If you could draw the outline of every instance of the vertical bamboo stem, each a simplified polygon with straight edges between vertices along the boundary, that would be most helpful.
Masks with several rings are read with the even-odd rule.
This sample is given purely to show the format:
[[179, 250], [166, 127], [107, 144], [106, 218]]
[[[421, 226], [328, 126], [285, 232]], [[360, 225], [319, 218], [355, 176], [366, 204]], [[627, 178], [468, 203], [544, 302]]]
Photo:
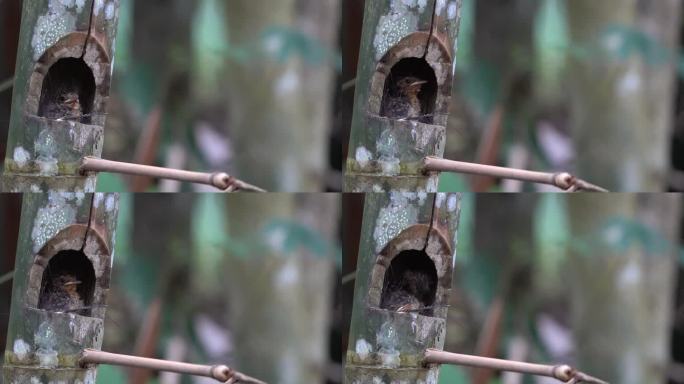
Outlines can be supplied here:
[[[101, 156], [114, 53], [114, 43], [118, 18], [119, 0], [62, 2], [50, 0], [24, 0], [14, 85], [12, 108], [2, 184], [2, 190], [14, 192], [33, 192], [57, 190], [95, 192], [96, 175], [79, 175], [78, 170], [80, 159], [85, 156]], [[67, 91], [78, 96], [78, 113], [64, 105], [62, 98]]]
[[[421, 172], [422, 158], [429, 156], [443, 157], [446, 137], [446, 124], [452, 89], [452, 82], [461, 4], [461, 0], [415, 2], [411, 3], [392, 0], [366, 2], [360, 53], [356, 81], [355, 99], [348, 156], [346, 162], [344, 191], [352, 192], [405, 190], [436, 192], [439, 178], [437, 174], [426, 175]], [[405, 119], [383, 113], [383, 104], [391, 86], [402, 76], [408, 75], [426, 81], [418, 95], [421, 103], [420, 119]]]
[[[113, 254], [114, 235], [118, 213], [118, 194], [87, 194], [51, 193], [47, 194], [25, 194], [23, 198], [21, 222], [16, 257], [15, 272], [7, 342], [2, 373], [5, 382], [95, 382], [96, 368], [81, 368], [78, 362], [82, 350], [86, 348], [99, 349], [103, 341], [105, 311]], [[81, 301], [76, 307], [54, 307], [61, 301], [45, 306], [55, 288], [48, 288], [57, 276], [71, 275], [79, 280], [78, 295]]]
[[[445, 344], [447, 305], [451, 287], [451, 280], [460, 210], [460, 194], [432, 194], [426, 195], [410, 194], [366, 194], [356, 276], [355, 291], [348, 349], [346, 355], [345, 382], [423, 382], [427, 384], [434, 384], [438, 382], [439, 367], [423, 365], [423, 358], [426, 348], [441, 350]], [[399, 262], [414, 269], [418, 262], [429, 271], [432, 267], [436, 273], [427, 285], [434, 286], [434, 301], [427, 304], [432, 308], [426, 312], [414, 311], [405, 312], [382, 307], [387, 285], [386, 279], [392, 279], [390, 268], [400, 268]]]

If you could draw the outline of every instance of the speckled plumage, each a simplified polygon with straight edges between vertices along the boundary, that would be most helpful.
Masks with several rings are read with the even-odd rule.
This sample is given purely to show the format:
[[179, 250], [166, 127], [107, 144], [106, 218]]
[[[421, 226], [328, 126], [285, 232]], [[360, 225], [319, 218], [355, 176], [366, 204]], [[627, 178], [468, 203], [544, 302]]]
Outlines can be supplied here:
[[74, 276], [66, 274], [53, 277], [50, 284], [46, 287], [46, 291], [41, 296], [39, 306], [40, 309], [56, 312], [71, 312], [80, 310], [84, 308], [84, 303], [77, 290], [77, 286], [81, 283]]
[[431, 280], [429, 276], [426, 272], [418, 270], [405, 270], [399, 277], [391, 282], [384, 291], [380, 307], [386, 309], [399, 312], [413, 312], [429, 306]]
[[420, 93], [422, 86], [425, 82], [412, 76], [408, 76], [400, 79], [388, 89], [388, 93], [383, 99], [383, 103], [381, 109], [381, 115], [387, 117], [399, 120], [404, 119], [416, 119], [422, 117], [422, 106], [418, 94]]
[[49, 119], [65, 119], [69, 120], [74, 119], [79, 119], [82, 115], [82, 110], [78, 94], [74, 92], [65, 92], [59, 96], [56, 102], [47, 105], [45, 112], [45, 117]]

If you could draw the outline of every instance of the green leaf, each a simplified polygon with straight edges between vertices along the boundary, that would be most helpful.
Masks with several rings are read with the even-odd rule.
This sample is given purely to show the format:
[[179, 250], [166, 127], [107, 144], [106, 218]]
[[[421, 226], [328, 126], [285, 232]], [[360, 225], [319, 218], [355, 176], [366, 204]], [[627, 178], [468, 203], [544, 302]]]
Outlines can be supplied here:
[[543, 95], [556, 95], [562, 92], [562, 75], [565, 68], [567, 51], [569, 43], [569, 28], [567, 24], [565, 9], [563, 0], [544, 0], [535, 19], [534, 31], [535, 65], [540, 74], [540, 88]]
[[570, 229], [570, 225], [564, 198], [558, 194], [542, 194], [537, 205], [534, 213], [533, 226], [533, 233], [536, 252], [535, 251], [536, 267], [541, 272], [537, 275], [542, 281], [542, 285], [549, 288], [557, 286], [556, 281], [561, 272], [562, 265], [566, 254], [566, 244], [571, 240], [569, 235]]
[[307, 251], [314, 256], [322, 258], [334, 258], [339, 267], [341, 265], [341, 250], [335, 244], [324, 238], [322, 234], [296, 221], [285, 219], [276, 218], [268, 223], [262, 230], [262, 237], [273, 249], [282, 254], [294, 254], [299, 252], [303, 249]]
[[224, 67], [225, 62], [225, 58], [221, 50], [228, 45], [227, 36], [227, 28], [224, 22], [224, 13], [223, 2], [215, 0], [202, 0], [194, 17], [192, 25], [192, 45], [195, 74], [198, 78], [200, 86], [198, 89], [211, 89], [215, 92], [220, 91], [220, 83], [215, 80], [221, 77], [221, 73]]
[[279, 62], [285, 62], [292, 57], [297, 57], [302, 59], [305, 63], [315, 66], [320, 66], [330, 63], [334, 63], [337, 70], [341, 70], [341, 60], [339, 54], [328, 48], [319, 40], [294, 28], [286, 26], [272, 26], [265, 29], [261, 37], [262, 47], [266, 47], [265, 51], [267, 55]]
[[218, 276], [215, 273], [220, 267], [224, 252], [221, 246], [227, 234], [227, 225], [225, 215], [226, 209], [221, 195], [213, 194], [201, 194], [196, 201], [191, 220], [191, 236], [194, 259], [193, 266], [196, 270], [196, 274], [207, 277], [201, 281], [209, 285], [213, 284]]
[[613, 24], [606, 27], [601, 35], [601, 41], [608, 44], [603, 44], [613, 49], [611, 53], [617, 58], [625, 60], [633, 56], [640, 56], [648, 65], [662, 65], [667, 63], [673, 58], [674, 54], [659, 42], [638, 28], [619, 24]]

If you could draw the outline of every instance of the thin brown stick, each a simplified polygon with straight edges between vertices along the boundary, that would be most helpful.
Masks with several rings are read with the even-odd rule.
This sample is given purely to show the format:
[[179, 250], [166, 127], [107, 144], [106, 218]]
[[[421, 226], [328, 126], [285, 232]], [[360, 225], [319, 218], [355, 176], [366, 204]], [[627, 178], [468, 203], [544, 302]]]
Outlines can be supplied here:
[[554, 186], [562, 190], [569, 192], [587, 191], [594, 192], [608, 192], [606, 189], [587, 182], [576, 177], [567, 172], [555, 173], [549, 173], [494, 166], [481, 164], [471, 163], [449, 160], [433, 157], [426, 157], [423, 162], [423, 171], [427, 173], [432, 172], [450, 172], [493, 177], [503, 179], [510, 179]]
[[[161, 107], [157, 104], [152, 110], [147, 117], [142, 131], [137, 143], [135, 150], [134, 159], [133, 163], [139, 164], [150, 165], [154, 164], [154, 160], [157, 156], [161, 132], [161, 121], [163, 116], [163, 112]], [[132, 176], [129, 181], [130, 188], [132, 192], [143, 192], [148, 189], [153, 182], [151, 177]]]
[[108, 172], [151, 177], [166, 179], [209, 185], [221, 190], [228, 192], [242, 191], [259, 192], [265, 192], [265, 190], [237, 179], [225, 173], [221, 172], [213, 174], [181, 170], [152, 166], [137, 164], [120, 162], [90, 157], [84, 157], [81, 162], [80, 171], [83, 174], [90, 172]]
[[606, 382], [588, 375], [575, 369], [567, 365], [556, 365], [554, 366], [513, 361], [447, 352], [433, 349], [429, 349], [425, 351], [424, 362], [427, 364], [449, 364], [491, 369], [499, 371], [517, 372], [518, 373], [549, 377], [556, 379], [565, 383], [579, 383], [583, 382], [593, 384], [608, 384]]
[[193, 364], [156, 359], [147, 358], [111, 353], [89, 349], [87, 349], [82, 352], [79, 363], [83, 366], [94, 364], [103, 364], [142, 368], [190, 375], [208, 377], [224, 383], [267, 384], [264, 382], [235, 371], [225, 365], [217, 365], [213, 366]]

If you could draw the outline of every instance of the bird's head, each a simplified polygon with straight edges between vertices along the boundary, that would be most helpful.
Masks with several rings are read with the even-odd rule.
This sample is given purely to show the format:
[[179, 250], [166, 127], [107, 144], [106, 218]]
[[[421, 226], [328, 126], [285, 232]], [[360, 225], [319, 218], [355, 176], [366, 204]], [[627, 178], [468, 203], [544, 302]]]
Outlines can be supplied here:
[[397, 83], [398, 88], [406, 95], [417, 95], [421, 90], [423, 85], [427, 83], [427, 81], [419, 79], [415, 77], [411, 76], [407, 76], [400, 79]]
[[67, 275], [62, 275], [57, 278], [57, 286], [61, 288], [66, 292], [73, 293], [77, 291], [78, 285], [82, 283], [73, 276], [66, 274]]
[[59, 96], [59, 103], [68, 107], [69, 109], [76, 110], [80, 109], [80, 103], [78, 94], [75, 92], [68, 92]]

